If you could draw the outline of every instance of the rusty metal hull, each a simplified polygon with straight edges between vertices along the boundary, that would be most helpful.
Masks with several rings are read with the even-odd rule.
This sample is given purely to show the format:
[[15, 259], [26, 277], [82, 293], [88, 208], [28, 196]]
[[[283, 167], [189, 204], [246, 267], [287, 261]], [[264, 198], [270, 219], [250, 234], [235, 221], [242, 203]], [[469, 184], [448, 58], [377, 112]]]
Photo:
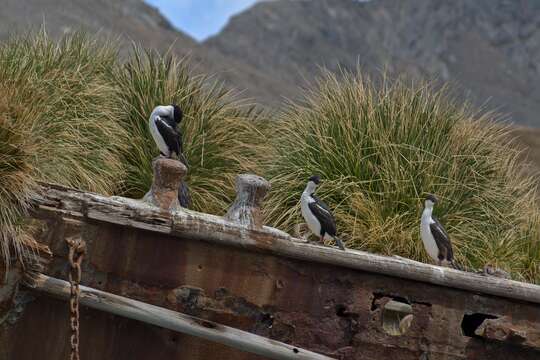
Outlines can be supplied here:
[[[540, 324], [540, 308], [538, 304], [473, 293], [461, 290], [346, 268], [281, 257], [265, 252], [260, 252], [96, 221], [68, 222], [52, 212], [40, 220], [43, 226], [39, 237], [41, 242], [49, 245], [55, 255], [46, 274], [64, 279], [67, 271], [65, 237], [82, 236], [89, 248], [83, 267], [83, 284], [95, 288], [214, 321], [341, 359], [438, 359], [539, 359], [540, 352], [534, 347], [464, 335], [463, 320], [465, 314], [485, 314], [508, 317], [515, 323]], [[81, 321], [81, 359], [260, 359], [255, 356], [202, 340], [133, 321], [82, 308]], [[69, 350], [68, 307], [66, 302], [36, 295], [36, 299], [28, 304], [21, 318], [12, 324], [3, 323], [0, 327], [0, 358], [13, 360], [66, 358]], [[402, 335], [390, 335], [383, 327], [383, 308], [391, 299], [409, 303], [413, 314], [411, 324]]]

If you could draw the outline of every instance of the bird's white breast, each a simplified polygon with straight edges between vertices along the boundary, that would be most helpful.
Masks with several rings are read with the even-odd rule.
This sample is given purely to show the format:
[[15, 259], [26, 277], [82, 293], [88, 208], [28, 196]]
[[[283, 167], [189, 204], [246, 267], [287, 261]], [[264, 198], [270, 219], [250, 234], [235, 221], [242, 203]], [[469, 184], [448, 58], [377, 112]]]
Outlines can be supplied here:
[[427, 210], [424, 210], [421, 220], [420, 230], [421, 238], [427, 253], [433, 260], [438, 261], [439, 250], [430, 229], [430, 225], [434, 222], [431, 217], [431, 212]]
[[311, 232], [317, 236], [320, 236], [321, 226], [320, 222], [318, 220], [311, 211], [309, 207], [309, 203], [314, 201], [308, 193], [303, 192], [301, 198], [301, 212], [303, 217]]

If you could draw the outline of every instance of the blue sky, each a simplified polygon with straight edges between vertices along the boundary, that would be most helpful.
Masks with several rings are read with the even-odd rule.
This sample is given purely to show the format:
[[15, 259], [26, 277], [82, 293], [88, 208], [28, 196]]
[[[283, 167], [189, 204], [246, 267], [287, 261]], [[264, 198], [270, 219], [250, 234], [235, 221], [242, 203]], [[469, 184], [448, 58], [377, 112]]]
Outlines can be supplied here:
[[150, 4], [158, 8], [162, 14], [166, 17], [179, 29], [198, 40], [203, 40], [212, 35], [217, 33], [227, 22], [230, 16], [242, 11], [256, 2], [258, 0], [145, 0]]

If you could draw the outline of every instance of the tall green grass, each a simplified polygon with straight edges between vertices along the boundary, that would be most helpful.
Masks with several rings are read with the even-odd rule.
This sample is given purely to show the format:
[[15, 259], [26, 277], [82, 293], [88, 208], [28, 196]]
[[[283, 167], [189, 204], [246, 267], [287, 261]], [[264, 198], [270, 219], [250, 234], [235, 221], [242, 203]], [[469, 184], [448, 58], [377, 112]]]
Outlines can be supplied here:
[[234, 199], [234, 180], [237, 174], [244, 172], [258, 172], [256, 154], [261, 150], [264, 142], [257, 126], [261, 119], [260, 114], [252, 105], [238, 100], [234, 93], [227, 89], [220, 83], [204, 75], [192, 75], [187, 59], [177, 59], [167, 54], [163, 55], [135, 47], [129, 61], [115, 72], [114, 80], [117, 87], [117, 99], [122, 109], [122, 114], [119, 119], [130, 135], [129, 147], [124, 162], [128, 171], [123, 194], [135, 198], [141, 198], [149, 188], [152, 182], [151, 161], [160, 154], [148, 130], [148, 118], [153, 108], [157, 105], [178, 104], [184, 112], [184, 117], [180, 127], [183, 134], [184, 153], [189, 163], [187, 182], [191, 191], [192, 207], [195, 210], [219, 214], [223, 213]]
[[0, 252], [6, 265], [14, 256], [21, 259], [37, 246], [26, 226], [24, 219], [40, 180], [105, 194], [119, 194], [139, 198], [149, 189], [152, 179], [151, 162], [159, 153], [148, 131], [148, 118], [155, 105], [178, 103], [186, 113], [182, 125], [185, 153], [189, 161], [188, 181], [194, 210], [222, 214], [234, 199], [234, 177], [239, 173], [259, 169], [254, 157], [264, 143], [256, 126], [261, 117], [253, 106], [241, 101], [221, 84], [206, 76], [193, 75], [186, 59], [179, 59], [134, 47], [127, 62], [120, 62], [116, 43], [104, 42], [80, 33], [68, 35], [59, 40], [51, 40], [43, 29], [40, 33], [14, 37], [0, 46]]
[[103, 193], [112, 193], [117, 186], [116, 180], [124, 174], [119, 155], [125, 146], [127, 135], [116, 119], [120, 108], [114, 100], [115, 89], [108, 78], [117, 57], [116, 48], [101, 45], [95, 40], [91, 40], [79, 33], [65, 38], [57, 42], [51, 40], [42, 32], [36, 36], [17, 37], [0, 48], [0, 83], [4, 89], [3, 100], [10, 109], [4, 115], [6, 123], [20, 123], [29, 132], [27, 140], [34, 146], [32, 169], [36, 178]]
[[126, 133], [116, 120], [119, 110], [114, 99], [115, 90], [108, 77], [117, 58], [115, 48], [103, 46], [81, 34], [76, 34], [56, 42], [49, 39], [43, 30], [38, 35], [16, 37], [0, 46], [0, 221], [3, 259], [7, 264], [12, 254], [21, 257], [32, 242], [24, 231], [22, 218], [29, 205], [29, 199], [36, 188], [36, 181], [48, 181], [111, 195], [118, 188], [118, 179], [125, 177], [121, 159], [127, 138]]
[[325, 180], [318, 192], [335, 210], [340, 232], [351, 247], [427, 261], [418, 233], [422, 200], [427, 192], [438, 194], [442, 201], [435, 211], [446, 226], [454, 242], [458, 260], [465, 265], [479, 267], [489, 262], [511, 271], [518, 279], [540, 282], [540, 247], [534, 179], [522, 173], [517, 150], [507, 141], [508, 130], [492, 122], [493, 115], [477, 115], [453, 103], [444, 91], [436, 91], [425, 85], [409, 87], [398, 81], [376, 86], [356, 75], [345, 74], [339, 79], [327, 73], [311, 91], [307, 91], [303, 102], [289, 103], [276, 121], [262, 122], [264, 116], [212, 78], [192, 73], [188, 61], [134, 47], [127, 62], [119, 62], [117, 48], [81, 34], [69, 35], [56, 42], [41, 34], [14, 38], [0, 46], [0, 253], [7, 265], [13, 256], [21, 258], [37, 246], [26, 227], [24, 219], [39, 181], [48, 181], [105, 194], [120, 194], [140, 199], [152, 182], [151, 162], [159, 153], [148, 132], [148, 116], [155, 105], [178, 103], [186, 113], [181, 126], [189, 168], [188, 181], [195, 210], [222, 214], [233, 200], [235, 175], [244, 172], [267, 173], [272, 182], [272, 189], [265, 206], [269, 222], [286, 230], [301, 222], [298, 201], [308, 176], [318, 172]]
[[303, 101], [287, 104], [274, 129], [272, 160], [268, 162], [267, 170], [272, 182], [272, 190], [266, 204], [267, 219], [272, 224], [290, 231], [301, 221], [299, 198], [309, 176], [319, 173], [324, 180], [317, 193], [335, 209], [339, 232], [350, 247], [390, 255], [398, 255], [429, 262], [419, 237], [419, 221], [425, 195], [432, 192], [441, 198], [434, 212], [445, 225], [453, 241], [458, 262], [466, 266], [481, 267], [489, 262], [512, 272], [516, 278], [540, 282], [539, 222], [534, 179], [524, 174], [518, 160], [519, 152], [508, 141], [508, 129], [493, 122], [494, 114], [472, 114], [466, 107], [456, 105], [445, 90], [436, 90], [426, 84], [408, 86], [403, 82], [385, 80], [377, 86], [359, 75], [344, 73], [339, 78], [327, 72], [312, 89], [305, 92]]

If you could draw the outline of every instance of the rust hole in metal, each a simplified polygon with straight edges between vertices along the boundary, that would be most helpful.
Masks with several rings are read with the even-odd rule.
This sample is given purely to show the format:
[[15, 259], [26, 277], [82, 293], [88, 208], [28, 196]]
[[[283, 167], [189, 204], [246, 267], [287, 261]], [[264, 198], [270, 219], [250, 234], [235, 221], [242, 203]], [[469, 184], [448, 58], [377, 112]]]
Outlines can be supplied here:
[[388, 334], [394, 336], [399, 336], [405, 334], [410, 327], [414, 318], [412, 306], [407, 302], [402, 300], [392, 299], [383, 305], [382, 322], [383, 330]]
[[272, 314], [268, 313], [263, 313], [260, 317], [259, 322], [265, 326], [269, 328], [272, 328], [274, 319], [274, 317]]
[[174, 335], [170, 337], [170, 341], [173, 343], [177, 343], [178, 341], [178, 336]]
[[346, 310], [347, 310], [346, 306], [342, 304], [339, 304], [335, 306], [336, 311], [336, 315], [339, 317], [345, 317], [346, 315]]
[[497, 319], [498, 317], [493, 315], [480, 313], [473, 313], [471, 314], [464, 314], [461, 324], [462, 334], [467, 337], [480, 338], [475, 332], [485, 320], [490, 319]]
[[383, 294], [375, 293], [374, 292], [372, 302], [370, 310], [373, 311], [374, 311], [379, 308], [378, 304], [379, 300], [384, 296]]

